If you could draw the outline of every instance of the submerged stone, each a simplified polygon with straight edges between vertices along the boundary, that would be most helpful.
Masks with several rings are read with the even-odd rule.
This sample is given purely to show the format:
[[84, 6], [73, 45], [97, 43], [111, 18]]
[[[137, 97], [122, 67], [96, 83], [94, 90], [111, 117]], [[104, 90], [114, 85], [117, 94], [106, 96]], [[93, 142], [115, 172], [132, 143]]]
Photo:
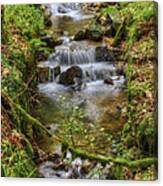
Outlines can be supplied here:
[[110, 85], [114, 85], [114, 83], [112, 79], [113, 78], [106, 78], [108, 79], [104, 79], [104, 83]]

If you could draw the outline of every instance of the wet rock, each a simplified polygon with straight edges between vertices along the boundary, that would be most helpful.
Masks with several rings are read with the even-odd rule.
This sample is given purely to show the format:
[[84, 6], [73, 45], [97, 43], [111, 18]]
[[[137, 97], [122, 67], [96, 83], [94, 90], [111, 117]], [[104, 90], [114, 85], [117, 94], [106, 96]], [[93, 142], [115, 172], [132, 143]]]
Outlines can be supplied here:
[[84, 30], [79, 30], [81, 31], [77, 32], [74, 38], [74, 40], [79, 41], [87, 38], [86, 33], [86, 31]]
[[65, 16], [60, 17], [60, 20], [64, 21], [62, 22], [68, 21], [72, 21], [73, 19], [73, 17], [67, 15], [63, 15]]
[[75, 77], [74, 80], [74, 84], [70, 87], [73, 89], [77, 91], [81, 91], [80, 90], [85, 88], [86, 86], [86, 84], [84, 83], [82, 78]]
[[99, 15], [97, 18], [97, 22], [103, 26], [111, 25], [113, 22], [110, 16], [111, 15], [103, 16]]
[[104, 83], [110, 85], [114, 85], [114, 83], [112, 79], [110, 78], [106, 78], [108, 79], [104, 79]]
[[38, 79], [40, 83], [43, 83], [48, 81], [49, 77], [49, 68], [47, 67], [38, 66]]
[[87, 160], [83, 160], [82, 166], [81, 168], [81, 172], [84, 176], [84, 174], [88, 174], [90, 170], [92, 165], [90, 161], [86, 159]]
[[66, 85], [73, 84], [72, 80], [73, 82], [73, 80], [70, 79], [70, 76], [69, 78], [66, 72], [62, 72], [59, 77], [58, 82], [58, 83]]
[[52, 13], [46, 9], [45, 8], [44, 15], [44, 20], [45, 26], [50, 27], [52, 26], [52, 22], [51, 19]]
[[44, 17], [45, 26], [50, 27], [52, 26], [51, 15], [51, 14], [48, 15]]
[[49, 67], [49, 81], [52, 81], [53, 82], [61, 72], [61, 67], [58, 65], [59, 66]]
[[111, 50], [114, 55], [114, 56], [117, 62], [118, 61], [123, 61], [123, 57], [122, 56], [123, 50], [118, 48], [113, 48], [112, 46]]
[[61, 157], [62, 155], [62, 146], [63, 145], [60, 144], [56, 145], [55, 150], [55, 152], [53, 152]]
[[50, 18], [46, 18], [45, 20], [45, 24], [47, 27], [51, 27], [52, 26], [52, 22]]
[[55, 61], [57, 65], [58, 63], [59, 65], [60, 59], [60, 58], [58, 54], [57, 53], [53, 53], [48, 57], [48, 61], [53, 62]]
[[41, 177], [46, 177], [44, 178], [52, 177], [56, 177], [54, 173], [55, 173], [53, 169], [54, 163], [49, 161], [45, 162], [44, 162], [39, 166], [39, 170], [38, 168]]
[[54, 39], [52, 36], [48, 35], [44, 36], [41, 38], [42, 41], [46, 43], [48, 47], [53, 48], [57, 45], [61, 44], [62, 42], [62, 40], [58, 39]]
[[116, 71], [117, 75], [122, 76], [124, 76], [126, 79], [126, 71], [128, 66], [123, 62], [121, 62], [117, 64], [117, 68]]
[[69, 169], [68, 172], [62, 171], [58, 171], [56, 172], [56, 176], [64, 179], [72, 178], [72, 172], [73, 174], [72, 169]]
[[68, 150], [67, 149], [66, 155], [66, 159], [71, 160], [72, 160], [72, 153]]
[[95, 53], [96, 57], [96, 61], [113, 61], [111, 62], [115, 61], [113, 56], [111, 52], [110, 52], [106, 46], [99, 46], [97, 47], [96, 48], [96, 52], [95, 50], [96, 54]]
[[78, 167], [82, 165], [82, 161], [81, 158], [77, 157], [79, 158], [77, 158], [73, 161], [72, 162], [72, 166], [73, 168]]
[[98, 162], [96, 165], [89, 173], [86, 177], [86, 178], [91, 179], [100, 179], [100, 173], [102, 172], [103, 168], [102, 164]]
[[124, 75], [125, 74], [124, 71], [123, 67], [120, 67], [119, 69], [118, 67], [116, 71], [118, 75]]
[[67, 167], [65, 163], [61, 161], [61, 158], [60, 161], [56, 163], [55, 164], [53, 167], [53, 169], [57, 171], [58, 170], [64, 170], [65, 169], [66, 171]]
[[62, 84], [67, 85], [65, 86], [72, 85], [75, 83], [74, 80], [75, 78], [79, 78], [82, 79], [83, 73], [81, 68], [77, 66], [73, 66], [71, 67], [66, 71], [61, 73], [59, 79], [59, 83]]
[[47, 161], [50, 161], [56, 164], [54, 166], [56, 165], [61, 166], [60, 163], [61, 165], [60, 161], [61, 163], [61, 156], [59, 154], [53, 153], [49, 153], [48, 156]]
[[61, 67], [59, 65], [55, 67], [54, 70], [54, 76], [57, 77], [61, 72]]
[[88, 39], [94, 41], [101, 41], [102, 39], [103, 33], [101, 31], [97, 30], [88, 30], [86, 31], [87, 37]]
[[73, 161], [72, 162], [73, 175], [74, 174], [73, 176], [77, 178], [80, 178], [82, 176], [81, 172], [82, 160], [79, 158], [77, 158]]
[[95, 30], [85, 29], [87, 30], [81, 30], [78, 32], [77, 33], [74, 38], [74, 40], [78, 41], [82, 40], [87, 39], [94, 41], [101, 41], [102, 39], [102, 35], [103, 35], [101, 31]]
[[110, 15], [104, 16], [100, 16], [102, 15], [98, 13], [96, 16], [96, 18], [97, 26], [101, 28], [102, 35], [103, 35], [107, 37], [114, 37], [116, 34], [116, 30], [114, 26], [113, 20], [111, 19]]
[[35, 58], [39, 61], [46, 61], [49, 55], [49, 53], [45, 53], [41, 51], [38, 51]]
[[67, 13], [68, 10], [63, 6], [59, 6], [58, 8], [58, 12], [61, 13]]
[[78, 31], [74, 38], [74, 40], [78, 41], [82, 40], [87, 39], [94, 41], [101, 41], [102, 39], [103, 33], [102, 32], [98, 30], [93, 30], [88, 29], [84, 30], [80, 30], [79, 33]]

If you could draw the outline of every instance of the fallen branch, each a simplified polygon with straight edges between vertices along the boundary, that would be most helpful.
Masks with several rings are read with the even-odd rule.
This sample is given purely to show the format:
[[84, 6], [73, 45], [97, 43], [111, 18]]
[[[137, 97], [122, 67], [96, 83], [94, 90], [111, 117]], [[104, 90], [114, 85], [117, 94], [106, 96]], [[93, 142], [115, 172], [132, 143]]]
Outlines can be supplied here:
[[104, 156], [91, 153], [88, 152], [80, 149], [75, 148], [68, 146], [68, 148], [75, 156], [79, 156], [86, 159], [95, 160], [99, 161], [104, 163], [113, 162], [117, 164], [123, 165], [128, 167], [133, 168], [139, 167], [144, 168], [151, 165], [152, 164], [157, 164], [157, 158], [153, 157], [146, 158], [137, 160], [129, 160], [122, 158], [115, 158], [111, 156], [106, 157]]
[[100, 162], [105, 163], [113, 162], [120, 165], [126, 166], [132, 168], [136, 168], [140, 167], [141, 168], [145, 168], [153, 164], [157, 164], [158, 163], [158, 159], [156, 157], [142, 158], [144, 159], [134, 160], [129, 160], [119, 157], [115, 158], [117, 157], [107, 156], [107, 157], [102, 155], [91, 153], [89, 152], [75, 147], [75, 148], [71, 146], [66, 142], [63, 141], [60, 137], [53, 135], [53, 138], [60, 143], [61, 143], [64, 149], [69, 149], [72, 153], [73, 155], [77, 157], [78, 156], [82, 158], [92, 160], [96, 160]]

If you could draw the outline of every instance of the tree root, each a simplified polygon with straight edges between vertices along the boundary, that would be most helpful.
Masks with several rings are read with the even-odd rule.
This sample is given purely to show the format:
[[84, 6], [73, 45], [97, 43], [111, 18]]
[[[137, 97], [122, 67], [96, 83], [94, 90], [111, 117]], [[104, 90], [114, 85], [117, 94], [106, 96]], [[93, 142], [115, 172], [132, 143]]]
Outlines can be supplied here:
[[11, 107], [14, 107], [15, 111], [16, 110], [28, 121], [35, 127], [37, 127], [44, 131], [47, 135], [51, 137], [52, 136], [50, 132], [45, 128], [47, 127], [44, 127], [42, 123], [35, 118], [33, 117], [24, 110], [20, 105], [13, 102], [12, 100], [6, 93], [2, 92], [2, 94], [1, 94], [3, 98], [6, 98], [4, 99], [10, 103], [8, 104], [13, 106]]

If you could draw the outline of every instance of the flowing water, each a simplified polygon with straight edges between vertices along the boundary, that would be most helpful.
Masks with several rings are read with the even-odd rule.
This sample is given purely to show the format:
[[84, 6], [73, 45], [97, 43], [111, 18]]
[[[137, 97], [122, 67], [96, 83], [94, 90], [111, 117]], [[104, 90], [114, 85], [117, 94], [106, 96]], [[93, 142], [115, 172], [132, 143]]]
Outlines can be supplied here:
[[67, 34], [67, 31], [69, 35], [73, 35], [76, 32], [80, 30], [94, 17], [92, 13], [93, 12], [83, 10], [82, 8], [83, 4], [81, 3], [57, 3], [59, 4], [54, 4], [49, 6], [49, 8], [52, 13], [52, 18], [53, 28], [56, 32], [61, 33], [65, 32], [65, 30]]
[[[124, 76], [117, 75], [115, 61], [104, 60], [97, 56], [97, 47], [102, 46], [103, 48], [103, 43], [93, 43], [89, 41], [83, 41], [77, 42], [72, 40], [72, 36], [80, 29], [89, 22], [93, 15], [84, 13], [82, 10], [82, 5], [78, 3], [62, 3], [60, 4], [51, 4], [49, 7], [52, 12], [53, 27], [54, 31], [65, 30], [61, 36], [63, 39], [63, 43], [59, 46], [55, 47], [55, 51], [49, 57], [46, 62], [41, 62], [38, 66], [42, 68], [48, 68], [49, 73], [47, 81], [38, 85], [39, 90], [45, 97], [41, 104], [37, 110], [39, 119], [47, 125], [52, 134], [57, 135], [61, 129], [60, 124], [65, 117], [66, 111], [73, 106], [76, 106], [84, 110], [85, 116], [83, 120], [87, 133], [84, 138], [83, 135], [79, 134], [74, 137], [77, 142], [77, 145], [90, 152], [98, 153], [103, 155], [116, 154], [116, 142], [119, 140], [118, 133], [122, 128], [125, 121], [122, 115], [123, 106], [126, 104], [126, 97], [123, 91], [125, 80]], [[82, 80], [82, 85], [79, 90], [74, 90], [72, 85], [68, 86], [59, 83], [58, 78], [55, 73], [56, 73], [56, 66], [60, 66], [61, 73], [73, 66], [81, 67], [83, 75]], [[40, 145], [46, 152], [53, 152], [57, 150], [59, 145], [52, 139], [47, 138], [39, 140]], [[45, 162], [41, 165], [40, 170], [41, 174], [46, 177], [56, 177], [56, 174], [52, 170], [50, 164], [54, 164], [51, 162]], [[112, 80], [112, 83], [103, 83], [107, 79]]]

